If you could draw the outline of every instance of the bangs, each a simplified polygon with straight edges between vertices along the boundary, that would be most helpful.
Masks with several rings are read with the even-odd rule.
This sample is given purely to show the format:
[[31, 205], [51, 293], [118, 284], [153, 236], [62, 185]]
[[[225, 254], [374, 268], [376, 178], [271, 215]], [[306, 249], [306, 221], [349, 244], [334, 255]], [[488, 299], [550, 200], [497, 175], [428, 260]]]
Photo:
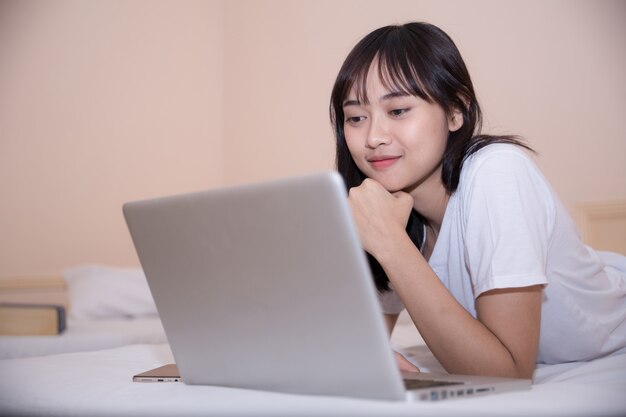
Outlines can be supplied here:
[[[368, 76], [377, 76], [384, 88], [390, 92], [414, 96], [431, 103], [439, 104], [447, 113], [454, 108], [462, 109], [467, 112], [470, 107], [475, 106], [475, 95], [465, 66], [452, 40], [441, 30], [429, 24], [413, 23], [401, 26], [389, 26], [378, 29], [366, 36], [353, 48], [344, 62], [337, 76], [331, 95], [330, 115], [331, 123], [336, 130], [338, 140], [343, 141], [344, 110], [343, 105], [348, 98], [353, 98], [362, 104], [370, 104], [370, 99], [367, 95]], [[468, 127], [473, 131], [476, 124], [476, 119], [473, 115], [471, 120], [467, 120]]]
[[372, 67], [376, 66], [376, 74], [384, 87], [391, 92], [416, 96], [429, 102], [434, 102], [419, 74], [419, 68], [415, 67], [415, 59], [410, 60], [407, 51], [402, 50], [392, 42], [386, 42], [367, 59], [355, 64], [352, 73], [348, 74], [344, 87], [342, 101], [344, 101], [353, 90], [359, 103], [369, 104], [367, 92], [368, 73]]

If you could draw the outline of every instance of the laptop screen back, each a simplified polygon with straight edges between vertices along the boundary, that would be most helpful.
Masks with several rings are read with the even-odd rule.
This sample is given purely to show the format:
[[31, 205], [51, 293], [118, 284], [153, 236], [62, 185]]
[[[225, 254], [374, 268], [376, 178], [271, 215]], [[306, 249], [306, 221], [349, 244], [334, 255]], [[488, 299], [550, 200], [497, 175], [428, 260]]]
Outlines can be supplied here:
[[124, 207], [124, 213], [143, 268], [146, 275], [182, 378], [186, 384], [204, 384], [310, 394], [350, 396], [383, 399], [405, 399], [405, 390], [394, 360], [368, 266], [354, 226], [341, 177], [335, 173], [323, 173], [283, 180], [128, 203]]

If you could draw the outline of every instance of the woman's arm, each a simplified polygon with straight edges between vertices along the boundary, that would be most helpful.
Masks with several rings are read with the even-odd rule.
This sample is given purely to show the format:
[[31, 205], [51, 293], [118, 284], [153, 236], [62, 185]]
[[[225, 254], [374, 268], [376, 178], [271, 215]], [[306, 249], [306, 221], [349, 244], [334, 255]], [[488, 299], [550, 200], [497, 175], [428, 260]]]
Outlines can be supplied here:
[[478, 319], [473, 318], [456, 300], [445, 287], [406, 234], [388, 241], [387, 250], [377, 256], [395, 289], [404, 302], [408, 312], [420, 333], [433, 353], [449, 373], [531, 378], [535, 367], [539, 336], [542, 286], [490, 291], [481, 295], [476, 302]]
[[439, 279], [406, 233], [405, 226], [414, 200], [406, 193], [389, 194], [381, 185], [367, 178], [361, 186], [351, 189], [350, 198], [354, 216], [364, 248], [378, 260], [404, 304], [419, 332], [433, 353], [448, 372], [462, 374], [487, 375], [531, 378], [534, 371], [538, 347], [542, 294], [541, 285], [511, 290], [495, 290], [484, 293], [476, 300], [477, 320], [461, 306]]

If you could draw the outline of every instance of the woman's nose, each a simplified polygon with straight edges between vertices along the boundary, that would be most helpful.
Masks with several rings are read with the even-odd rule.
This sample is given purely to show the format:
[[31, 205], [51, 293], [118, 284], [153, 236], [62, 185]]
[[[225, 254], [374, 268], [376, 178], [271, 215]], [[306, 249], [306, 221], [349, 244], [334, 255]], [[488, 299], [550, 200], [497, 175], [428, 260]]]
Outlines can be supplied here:
[[390, 143], [390, 139], [388, 130], [385, 122], [377, 118], [372, 118], [370, 126], [368, 133], [366, 145], [370, 148], [374, 149], [382, 145]]

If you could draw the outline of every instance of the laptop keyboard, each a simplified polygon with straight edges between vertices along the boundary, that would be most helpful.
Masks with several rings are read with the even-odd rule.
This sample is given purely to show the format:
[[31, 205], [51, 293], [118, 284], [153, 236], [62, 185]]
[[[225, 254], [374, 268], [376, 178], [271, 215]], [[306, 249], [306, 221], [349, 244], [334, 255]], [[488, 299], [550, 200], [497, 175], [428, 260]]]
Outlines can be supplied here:
[[408, 379], [403, 379], [405, 386], [408, 390], [425, 388], [446, 386], [455, 385], [462, 385], [462, 382], [454, 382], [435, 380], [430, 380]]

